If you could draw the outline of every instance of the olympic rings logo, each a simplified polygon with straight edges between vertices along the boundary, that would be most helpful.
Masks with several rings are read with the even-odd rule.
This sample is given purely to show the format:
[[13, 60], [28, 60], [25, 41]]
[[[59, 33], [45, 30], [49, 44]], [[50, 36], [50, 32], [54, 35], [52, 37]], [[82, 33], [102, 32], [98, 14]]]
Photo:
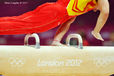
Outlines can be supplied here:
[[94, 61], [94, 65], [95, 63], [97, 67], [104, 67], [110, 64], [114, 61], [114, 59], [113, 59], [109, 57], [101, 58], [98, 57], [93, 59]]
[[25, 62], [24, 58], [18, 58], [20, 57], [13, 58], [15, 57], [10, 57], [8, 61], [12, 67], [22, 67], [25, 63]]

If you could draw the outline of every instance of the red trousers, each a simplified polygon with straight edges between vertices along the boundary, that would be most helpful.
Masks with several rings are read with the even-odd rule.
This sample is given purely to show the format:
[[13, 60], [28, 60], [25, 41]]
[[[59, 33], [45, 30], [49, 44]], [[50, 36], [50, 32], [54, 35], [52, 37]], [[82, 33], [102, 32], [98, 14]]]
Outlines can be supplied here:
[[58, 3], [46, 3], [42, 5], [37, 7], [35, 10], [25, 13], [19, 16], [5, 17], [1, 17], [0, 20], [0, 35], [9, 35], [20, 34], [35, 33], [45, 32], [46, 31], [56, 27], [61, 24], [65, 22], [71, 18], [73, 17], [68, 16], [67, 12], [66, 7], [65, 7]]

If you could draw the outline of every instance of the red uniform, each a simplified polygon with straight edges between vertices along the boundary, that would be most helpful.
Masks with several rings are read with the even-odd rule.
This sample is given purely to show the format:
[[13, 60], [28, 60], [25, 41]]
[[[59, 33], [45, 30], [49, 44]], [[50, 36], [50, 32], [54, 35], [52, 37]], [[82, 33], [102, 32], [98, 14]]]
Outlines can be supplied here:
[[46, 3], [40, 6], [39, 6], [34, 10], [23, 14], [19, 16], [7, 17], [1, 17], [0, 20], [0, 35], [4, 35], [19, 34], [37, 33], [44, 32], [51, 29], [56, 27], [61, 24], [73, 17], [75, 16], [70, 16], [68, 15], [68, 11], [66, 9], [70, 0], [59, 0], [56, 2], [50, 3]]

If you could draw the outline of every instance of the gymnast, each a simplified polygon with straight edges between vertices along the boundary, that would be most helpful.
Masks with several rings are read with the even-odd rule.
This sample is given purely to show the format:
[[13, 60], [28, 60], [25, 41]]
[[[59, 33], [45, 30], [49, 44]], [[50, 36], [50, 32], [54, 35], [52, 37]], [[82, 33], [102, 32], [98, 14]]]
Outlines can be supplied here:
[[31, 11], [18, 16], [6, 17], [1, 17], [0, 20], [0, 35], [9, 35], [24, 34], [41, 33], [56, 27], [60, 25], [60, 26], [55, 35], [52, 44], [53, 45], [59, 46], [64, 45], [60, 43], [60, 42], [64, 35], [68, 30], [70, 26], [71, 22], [72, 24], [76, 18], [76, 17], [89, 11], [94, 10], [94, 11], [99, 10], [100, 12], [96, 25], [92, 32], [91, 32], [92, 34], [96, 39], [104, 41], [104, 40], [100, 34], [100, 32], [107, 20], [109, 15], [109, 4], [108, 0], [57, 0], [59, 1], [48, 3], [46, 3], [39, 6], [34, 10]]

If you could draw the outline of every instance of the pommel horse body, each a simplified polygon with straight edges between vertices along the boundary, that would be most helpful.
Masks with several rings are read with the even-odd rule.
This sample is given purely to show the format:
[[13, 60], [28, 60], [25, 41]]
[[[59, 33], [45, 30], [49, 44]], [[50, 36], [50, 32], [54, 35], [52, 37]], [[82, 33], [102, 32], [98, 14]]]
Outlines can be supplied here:
[[[66, 42], [66, 44], [69, 46], [40, 46], [39, 38], [37, 34], [34, 34], [30, 35], [30, 34], [25, 37], [25, 46], [0, 46], [0, 76], [109, 76], [113, 74], [114, 74], [114, 47], [108, 47], [96, 46], [87, 47], [82, 45], [82, 39], [80, 35], [76, 34], [72, 34], [67, 37]], [[69, 43], [71, 38], [78, 38], [79, 45], [76, 47], [70, 46]], [[29, 37], [35, 37], [36, 41], [36, 43], [35, 47], [28, 46], [28, 41]]]

